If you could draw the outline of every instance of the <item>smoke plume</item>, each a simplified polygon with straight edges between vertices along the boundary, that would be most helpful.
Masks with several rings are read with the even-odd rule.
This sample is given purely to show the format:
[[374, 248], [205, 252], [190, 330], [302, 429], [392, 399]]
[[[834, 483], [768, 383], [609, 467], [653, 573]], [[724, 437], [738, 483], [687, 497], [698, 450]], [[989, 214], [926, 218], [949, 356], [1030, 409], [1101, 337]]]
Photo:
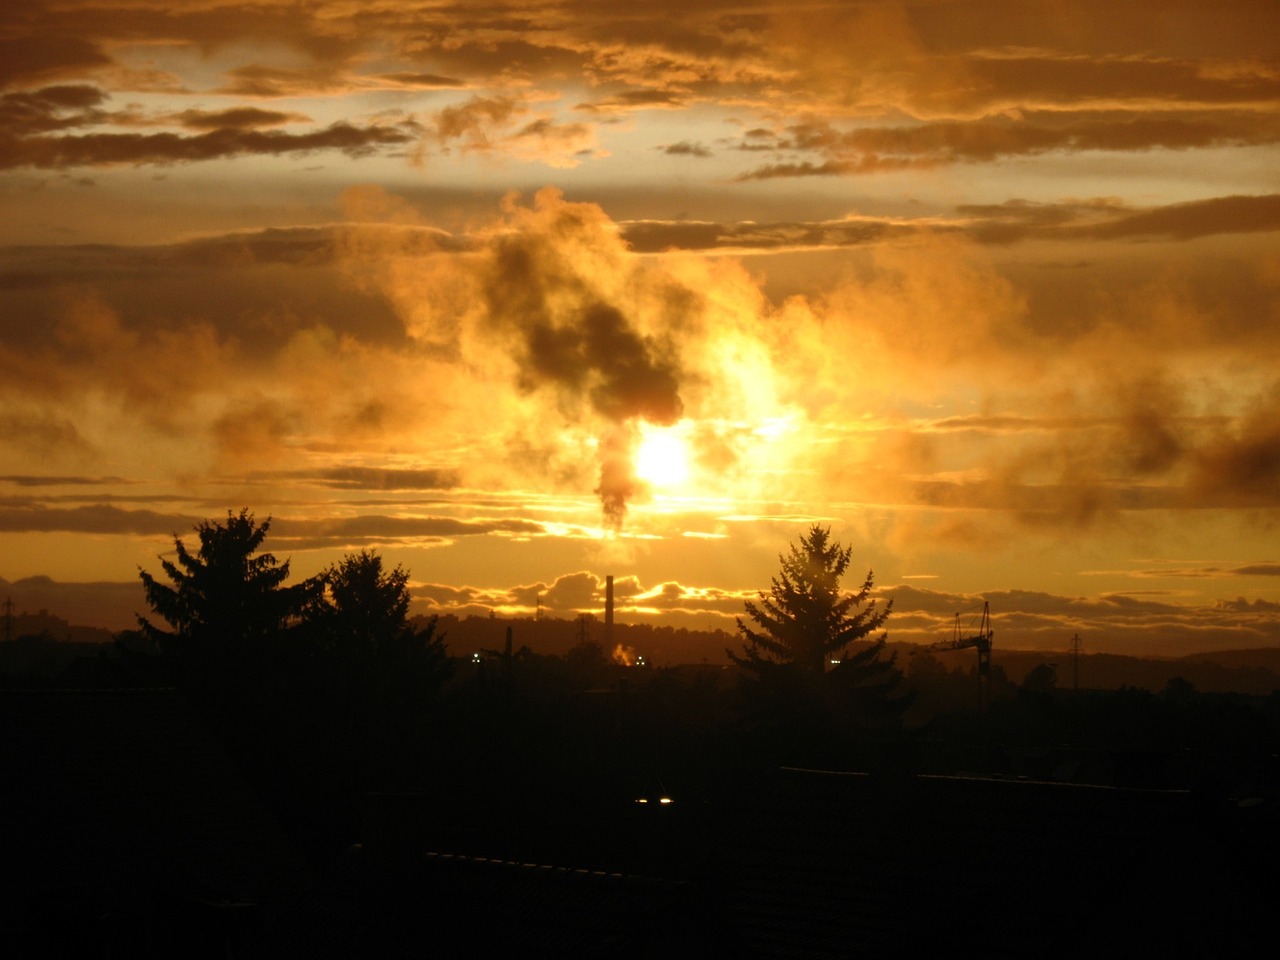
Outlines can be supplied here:
[[537, 195], [533, 209], [508, 208], [515, 229], [493, 237], [482, 281], [488, 325], [506, 339], [517, 366], [519, 385], [526, 391], [550, 391], [570, 417], [587, 412], [600, 422], [598, 493], [607, 525], [618, 530], [638, 487], [633, 460], [635, 428], [640, 421], [669, 426], [681, 417], [684, 407], [679, 390], [682, 372], [673, 334], [681, 319], [671, 315], [670, 300], [653, 302], [645, 266], [632, 257], [607, 218], [595, 205], [565, 203], [554, 190]]

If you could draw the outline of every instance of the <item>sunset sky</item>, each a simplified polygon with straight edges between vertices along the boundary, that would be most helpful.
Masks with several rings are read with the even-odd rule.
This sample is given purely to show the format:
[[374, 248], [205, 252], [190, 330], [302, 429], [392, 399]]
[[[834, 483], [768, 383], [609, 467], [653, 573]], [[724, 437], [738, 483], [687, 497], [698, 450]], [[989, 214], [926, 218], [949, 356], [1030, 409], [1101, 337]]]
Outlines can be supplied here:
[[125, 629], [143, 606], [138, 577], [199, 521], [247, 508], [272, 523], [267, 545], [302, 578], [366, 546], [409, 570], [416, 612], [570, 616], [602, 607], [604, 575], [617, 577], [621, 620], [726, 628], [776, 571], [779, 552], [815, 520], [853, 548], [849, 586], [873, 569], [877, 590], [894, 599], [891, 640], [945, 640], [955, 614], [990, 602], [998, 646], [1065, 650], [1078, 632], [1087, 651], [1159, 654], [1280, 645], [1280, 4], [1132, 0], [851, 2], [411, 2], [407, 0], [50, 0], [3, 4], [0, 15], [0, 592], [20, 611], [44, 607], [77, 623]]

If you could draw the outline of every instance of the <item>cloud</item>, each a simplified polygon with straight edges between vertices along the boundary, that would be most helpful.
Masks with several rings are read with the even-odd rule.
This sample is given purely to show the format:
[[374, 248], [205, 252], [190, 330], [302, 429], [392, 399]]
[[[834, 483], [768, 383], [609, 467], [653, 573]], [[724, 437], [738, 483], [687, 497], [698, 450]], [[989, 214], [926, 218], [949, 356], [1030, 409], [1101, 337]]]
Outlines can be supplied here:
[[658, 148], [668, 155], [689, 156], [697, 158], [708, 158], [712, 156], [711, 150], [699, 142], [685, 140]]
[[[647, 5], [643, 15], [573, 0], [535, 7], [381, 6], [362, 11], [357, 31], [340, 6], [324, 3], [305, 9], [273, 4], [194, 5], [158, 16], [156, 6], [41, 8], [9, 26], [0, 84], [15, 90], [46, 82], [92, 81], [112, 90], [165, 89], [185, 95], [215, 94], [247, 101], [228, 110], [255, 110], [260, 98], [310, 97], [338, 106], [347, 95], [469, 89], [475, 96], [428, 114], [429, 140], [445, 149], [514, 157], [566, 167], [600, 153], [594, 123], [566, 121], [549, 102], [607, 122], [643, 110], [685, 111], [719, 106], [744, 115], [743, 150], [773, 149], [775, 160], [739, 173], [739, 180], [867, 174], [1060, 153], [1171, 150], [1277, 142], [1273, 106], [1280, 94], [1280, 78], [1253, 3], [1219, 12], [1211, 29], [1195, 18], [1168, 17], [1159, 32], [1141, 18], [1089, 3], [1084, 17], [1013, 16], [1004, 4], [978, 3], [964, 11], [893, 4], [807, 8]], [[298, 140], [236, 140], [223, 131], [244, 129], [232, 121], [200, 138], [133, 140], [115, 130], [62, 139], [28, 135], [22, 149], [4, 143], [8, 164], [51, 168], [98, 163], [172, 163], [200, 157], [294, 153], [316, 149], [384, 150], [413, 140], [411, 122], [401, 131], [347, 116], [325, 130], [290, 134]], [[139, 54], [160, 44], [180, 57], [196, 51], [222, 81], [205, 90], [192, 89]], [[663, 148], [678, 155], [705, 156], [701, 143], [684, 141]]]
[[0, 446], [8, 449], [11, 453], [18, 452], [33, 456], [42, 463], [47, 463], [54, 459], [90, 455], [94, 452], [94, 446], [80, 431], [73, 420], [49, 411], [0, 410]]
[[1217, 197], [1138, 210], [1108, 199], [1048, 203], [1014, 199], [995, 205], [959, 204], [954, 216], [921, 218], [852, 216], [837, 220], [753, 222], [678, 220], [630, 220], [618, 224], [631, 247], [638, 252], [658, 252], [674, 249], [737, 252], [837, 249], [879, 243], [921, 235], [952, 234], [995, 245], [1035, 241], [1065, 241], [1089, 239], [1121, 241], [1136, 238], [1156, 238], [1184, 242], [1217, 235], [1280, 232], [1280, 195]]
[[855, 171], [855, 164], [845, 161], [827, 161], [815, 163], [810, 161], [773, 163], [764, 165], [738, 175], [735, 179], [739, 181], [766, 180], [782, 178], [826, 176], [841, 176]]
[[1204, 505], [1235, 507], [1280, 507], [1280, 414], [1280, 384], [1272, 386], [1231, 429], [1211, 439], [1191, 455], [1193, 473], [1188, 486], [1196, 502]]
[[441, 109], [432, 118], [431, 127], [433, 139], [446, 151], [456, 148], [465, 153], [488, 153], [508, 155], [524, 160], [538, 160], [554, 167], [576, 167], [581, 157], [594, 155], [596, 142], [594, 126], [579, 122], [561, 123], [551, 111], [535, 109], [525, 98], [510, 95], [488, 96], [475, 95], [465, 102]]
[[[374, 279], [402, 308], [410, 335], [433, 350], [453, 353], [509, 391], [513, 415], [541, 417], [539, 433], [547, 433], [549, 414], [569, 431], [585, 430], [600, 471], [597, 487], [609, 521], [619, 524], [628, 502], [639, 489], [630, 460], [638, 423], [672, 424], [682, 415], [680, 332], [695, 333], [699, 318], [696, 292], [658, 264], [648, 263], [629, 254], [609, 219], [595, 205], [566, 203], [556, 191], [542, 191], [529, 208], [510, 201], [502, 222], [473, 236], [468, 255], [405, 260]], [[507, 445], [514, 450], [528, 449], [546, 463], [546, 445], [513, 431]]]
[[587, 572], [580, 571], [559, 576], [550, 584], [540, 582], [526, 586], [513, 587], [509, 592], [510, 599], [528, 609], [533, 609], [538, 606], [553, 612], [574, 612], [603, 606], [604, 579]]
[[1259, 196], [1227, 196], [1176, 204], [1144, 211], [1122, 213], [1110, 222], [1082, 228], [1078, 231], [1084, 235], [1107, 239], [1125, 237], [1160, 236], [1181, 240], [1226, 233], [1280, 232], [1280, 194]]
[[303, 480], [339, 489], [400, 491], [405, 490], [443, 490], [458, 486], [459, 476], [456, 471], [433, 469], [391, 468], [347, 466], [336, 466], [306, 471], [298, 471], [281, 474], [264, 474], [261, 479], [269, 480]]
[[228, 83], [217, 92], [240, 97], [263, 98], [306, 97], [349, 92], [352, 86], [351, 78], [335, 68], [333, 64], [324, 64], [302, 69], [279, 68], [258, 64], [247, 64], [228, 71]]
[[63, 77], [77, 77], [109, 65], [112, 61], [103, 51], [98, 43], [88, 38], [66, 35], [35, 36], [19, 34], [0, 38], [0, 87], [16, 86]]
[[1245, 576], [1280, 576], [1280, 563], [1258, 563], [1238, 567], [1233, 571], [1236, 575]]
[[435, 115], [433, 127], [436, 138], [444, 145], [458, 140], [465, 149], [486, 149], [492, 145], [490, 130], [506, 128], [514, 117], [527, 114], [528, 108], [514, 97], [486, 97], [474, 96], [464, 103], [442, 109]]
[[1129, 576], [1145, 579], [1181, 578], [1192, 579], [1234, 579], [1240, 577], [1259, 577], [1280, 576], [1280, 564], [1262, 562], [1240, 565], [1182, 566], [1170, 566], [1144, 569], [1126, 572]]
[[[0, 303], [9, 318], [0, 358], [13, 473], [43, 474], [39, 451], [57, 449], [69, 474], [111, 471], [100, 458], [125, 436], [164, 472], [220, 473], [354, 490], [462, 489], [477, 497], [531, 487], [559, 497], [596, 493], [610, 522], [656, 495], [635, 473], [635, 450], [649, 429], [667, 426], [687, 442], [692, 485], [701, 495], [806, 503], [816, 497], [920, 509], [913, 519], [895, 518], [893, 543], [929, 536], [952, 546], [999, 540], [993, 530], [1046, 537], [1134, 525], [1138, 514], [1266, 504], [1273, 404], [1264, 390], [1244, 409], [1240, 387], [1205, 392], [1217, 370], [1190, 363], [1201, 355], [1256, 380], [1277, 328], [1252, 322], [1274, 301], [1275, 281], [1262, 260], [1237, 259], [1221, 277], [1189, 247], [1186, 262], [1098, 277], [1088, 310], [1045, 311], [1082, 284], [1064, 271], [1010, 267], [977, 243], [985, 223], [1021, 223], [1028, 238], [1135, 214], [1113, 200], [974, 206], [948, 221], [864, 216], [811, 222], [612, 221], [601, 208], [545, 191], [527, 205], [511, 198], [492, 219], [455, 234], [422, 225], [416, 205], [380, 190], [361, 188], [345, 195], [352, 223], [213, 236], [167, 246], [26, 248], [0, 252]], [[773, 300], [764, 277], [733, 257], [702, 255], [701, 250], [778, 252], [865, 247], [864, 264], [827, 290]], [[577, 515], [555, 529], [584, 536], [588, 522]]]
[[[273, 517], [270, 538], [280, 548], [298, 550], [331, 549], [394, 543], [441, 543], [460, 537], [493, 535], [520, 537], [542, 535], [547, 531], [542, 523], [516, 518], [484, 518], [462, 519], [438, 516], [396, 516], [369, 514], [332, 519]], [[103, 502], [73, 507], [50, 507], [34, 502], [0, 503], [0, 532], [13, 533], [51, 532], [86, 533], [126, 536], [183, 536], [201, 521], [200, 517], [160, 512], [148, 509], [123, 509]]]
[[[1179, 555], [1197, 538], [1248, 538], [1223, 553], [1261, 557], [1275, 517], [1275, 357], [1280, 338], [1277, 198], [1268, 182], [1278, 135], [1275, 17], [1267, 3], [1225, 4], [1209, 18], [1178, 4], [1155, 17], [1139, 4], [833, 4], [713, 3], [365, 4], [354, 18], [348, 3], [25, 3], [0, 16], [0, 148], [9, 246], [0, 250], [0, 444], [9, 477], [130, 478], [124, 497], [104, 485], [10, 482], [12, 522], [91, 527], [88, 510], [150, 508], [159, 516], [221, 511], [223, 493], [287, 507], [295, 549], [336, 550], [377, 537], [427, 564], [426, 579], [460, 578], [494, 543], [531, 540], [518, 561], [555, 547], [564, 566], [492, 568], [467, 602], [515, 604], [502, 584], [588, 567], [607, 515], [626, 524], [610, 545], [649, 565], [634, 609], [731, 618], [738, 570], [691, 570], [708, 534], [738, 564], [778, 525], [826, 517], [885, 553], [875, 566], [953, 574], [973, 557], [1041, 583], [1106, 554]], [[1111, 601], [1091, 608], [1019, 597], [1026, 629], [1040, 643], [1074, 616], [1204, 633], [1212, 620]], [[679, 442], [689, 480], [670, 490], [636, 478], [637, 447], [660, 434]], [[567, 193], [498, 205], [503, 183], [535, 187], [541, 166]], [[4, 541], [13, 563], [45, 540], [25, 532]], [[947, 613], [917, 609], [899, 630], [923, 632]], [[1175, 587], [1211, 591], [1224, 579], [1186, 576]]]
[[0, 141], [0, 169], [27, 166], [39, 168], [59, 168], [127, 164], [162, 164], [191, 162], [246, 155], [271, 155], [337, 150], [353, 157], [368, 155], [380, 148], [408, 144], [413, 138], [408, 132], [392, 127], [359, 127], [337, 122], [326, 129], [296, 134], [283, 132], [221, 128], [200, 135], [186, 136], [170, 133], [140, 134], [88, 134], [53, 137], [37, 136]]
[[[586, 570], [556, 576], [550, 583], [542, 581], [506, 588], [483, 589], [467, 587], [461, 589], [437, 584], [425, 584], [415, 590], [415, 596], [427, 599], [438, 612], [451, 612], [462, 615], [477, 605], [506, 610], [513, 615], [528, 615], [540, 610], [549, 615], [563, 617], [586, 613], [602, 614], [606, 600], [606, 580]], [[650, 619], [660, 614], [673, 613], [684, 617], [686, 622], [718, 627], [732, 626], [733, 618], [741, 613], [743, 600], [756, 593], [685, 585], [672, 580], [646, 588], [636, 576], [615, 576], [614, 593], [616, 616], [624, 622], [629, 618]]]
[[150, 510], [127, 510], [104, 504], [98, 504], [67, 508], [51, 508], [33, 504], [24, 506], [0, 505], [0, 532], [64, 532], [152, 536], [193, 528], [201, 518], [160, 513]]
[[298, 432], [300, 413], [288, 404], [264, 396], [243, 396], [235, 399], [211, 422], [210, 431], [220, 464], [231, 466], [244, 463], [257, 464], [275, 459], [284, 460], [287, 439]]
[[460, 537], [495, 535], [507, 537], [526, 537], [546, 534], [546, 527], [538, 522], [515, 518], [487, 518], [461, 519], [439, 516], [393, 516], [367, 514], [334, 519], [277, 518], [272, 521], [272, 539], [283, 547], [296, 550], [351, 549], [372, 545], [403, 544], [443, 544]]
[[637, 421], [668, 425], [684, 412], [679, 390], [681, 372], [672, 334], [672, 317], [643, 315], [625, 308], [619, 277], [605, 271], [616, 270], [635, 275], [640, 266], [631, 263], [598, 207], [564, 203], [556, 193], [545, 191], [537, 196], [533, 210], [512, 210], [521, 231], [495, 236], [481, 280], [489, 327], [514, 345], [522, 384], [528, 389], [551, 389], [568, 403], [584, 403], [608, 424], [600, 440], [601, 468], [599, 492], [608, 520], [618, 526], [637, 487], [631, 455]]
[[466, 86], [465, 82], [458, 78], [441, 76], [427, 73], [397, 72], [399, 73], [381, 74], [377, 78], [402, 87], [413, 89], [437, 89], [462, 88]]
[[870, 217], [851, 217], [846, 219], [809, 222], [794, 221], [760, 222], [729, 222], [634, 220], [620, 223], [622, 234], [632, 249], [642, 253], [660, 252], [668, 250], [714, 250], [739, 253], [826, 249], [860, 246], [907, 236], [924, 231], [937, 232], [944, 228], [935, 223], [919, 226], [900, 220], [879, 219]]
[[184, 127], [209, 131], [232, 128], [239, 129], [253, 129], [278, 126], [290, 123], [307, 122], [311, 119], [301, 114], [270, 110], [253, 107], [237, 107], [214, 111], [191, 109], [183, 111], [177, 115], [177, 119]]
[[[1263, 123], [1249, 111], [1230, 116], [1187, 117], [1171, 114], [1164, 117], [1137, 116], [1125, 112], [1099, 116], [1025, 115], [885, 127], [862, 126], [846, 131], [827, 121], [817, 120], [788, 127], [788, 135], [776, 139], [771, 148], [780, 152], [813, 152], [825, 158], [819, 161], [790, 160], [764, 165], [738, 175], [737, 180], [868, 174], [962, 163], [991, 163], [1008, 158], [1037, 156], [1051, 152], [1181, 150], [1230, 145], [1268, 145], [1280, 142], [1280, 125]], [[758, 150], [760, 139], [745, 140], [741, 146]]]
[[1054, 240], [1122, 240], [1134, 238], [1186, 241], [1217, 235], [1280, 231], [1280, 195], [1266, 195], [1213, 197], [1143, 209], [1127, 207], [1113, 199], [1038, 204], [1016, 198], [999, 205], [960, 205], [956, 210], [965, 220], [956, 225], [983, 242], [1006, 243], [1031, 239]]
[[95, 86], [79, 84], [46, 87], [36, 90], [0, 94], [0, 135], [6, 139], [34, 135], [97, 122], [103, 119], [105, 114], [100, 107], [109, 97]]
[[12, 484], [21, 487], [80, 486], [102, 486], [117, 487], [129, 483], [124, 478], [112, 476], [93, 477], [83, 476], [48, 476], [10, 475], [0, 477], [0, 482]]
[[578, 104], [577, 109], [593, 113], [624, 113], [639, 109], [679, 109], [688, 105], [688, 94], [671, 90], [639, 89], [630, 89], [595, 101]]
[[1163, 18], [1157, 25], [1131, 5], [1078, 4], [1058, 15], [1041, 16], [994, 1], [967, 5], [964, 16], [946, 5], [884, 4], [774, 11], [771, 22], [772, 58], [791, 67], [792, 84], [809, 92], [811, 109], [865, 116], [897, 113], [921, 119], [980, 118], [1004, 112], [1050, 109], [1064, 113], [1127, 102], [1142, 110], [1176, 107], [1260, 105], [1275, 101], [1274, 44], [1258, 36], [1261, 5], [1246, 2], [1209, 27], [1197, 19]]
[[[110, 97], [98, 87], [74, 83], [0, 95], [0, 168], [60, 168], [125, 164], [174, 164], [248, 155], [273, 155], [338, 150], [353, 157], [414, 142], [418, 134], [412, 123], [359, 125], [340, 120], [325, 128], [302, 132], [287, 132], [268, 128], [307, 120], [302, 115], [249, 107], [235, 107], [218, 111], [190, 110], [150, 117], [133, 110], [114, 112], [106, 108]], [[142, 125], [171, 125], [205, 132], [191, 135], [169, 131], [152, 133], [98, 132], [96, 128], [113, 125], [126, 128]], [[71, 130], [93, 126], [96, 132], [72, 134]]]

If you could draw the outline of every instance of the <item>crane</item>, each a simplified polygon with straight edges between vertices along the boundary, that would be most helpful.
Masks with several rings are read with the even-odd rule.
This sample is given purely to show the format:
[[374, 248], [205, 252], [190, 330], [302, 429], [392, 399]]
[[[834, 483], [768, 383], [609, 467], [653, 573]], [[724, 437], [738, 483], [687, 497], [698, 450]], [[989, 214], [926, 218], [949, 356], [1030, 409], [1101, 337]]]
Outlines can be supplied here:
[[980, 715], [985, 715], [989, 701], [990, 666], [993, 632], [990, 619], [989, 602], [984, 601], [979, 625], [976, 633], [972, 632], [972, 625], [967, 631], [962, 625], [961, 613], [957, 611], [952, 638], [930, 645], [929, 650], [955, 650], [973, 648], [977, 650], [978, 660], [978, 711]]

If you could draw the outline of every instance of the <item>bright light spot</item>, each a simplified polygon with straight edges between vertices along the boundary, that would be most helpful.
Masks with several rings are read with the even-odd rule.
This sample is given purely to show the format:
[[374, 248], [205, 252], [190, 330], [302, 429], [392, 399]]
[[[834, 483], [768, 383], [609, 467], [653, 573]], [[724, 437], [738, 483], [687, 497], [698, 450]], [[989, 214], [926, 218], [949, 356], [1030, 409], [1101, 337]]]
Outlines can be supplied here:
[[757, 435], [771, 440], [775, 440], [782, 436], [795, 431], [794, 417], [790, 416], [766, 418], [753, 432]]
[[688, 479], [690, 471], [689, 452], [685, 439], [677, 428], [665, 428], [646, 426], [642, 427], [642, 437], [635, 453], [635, 470], [638, 477], [656, 487], [667, 488], [678, 486]]

